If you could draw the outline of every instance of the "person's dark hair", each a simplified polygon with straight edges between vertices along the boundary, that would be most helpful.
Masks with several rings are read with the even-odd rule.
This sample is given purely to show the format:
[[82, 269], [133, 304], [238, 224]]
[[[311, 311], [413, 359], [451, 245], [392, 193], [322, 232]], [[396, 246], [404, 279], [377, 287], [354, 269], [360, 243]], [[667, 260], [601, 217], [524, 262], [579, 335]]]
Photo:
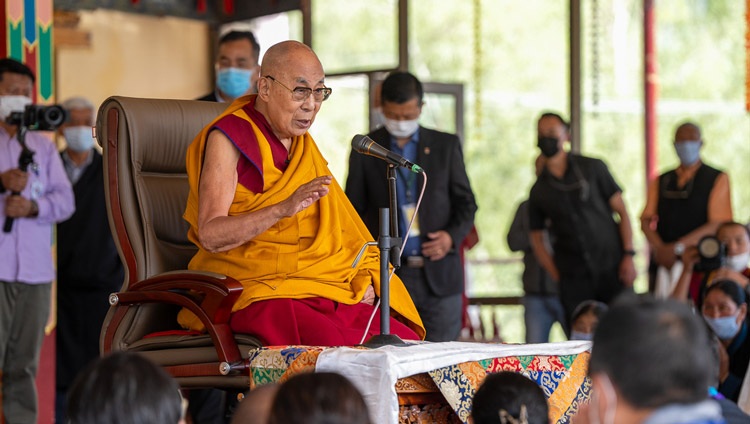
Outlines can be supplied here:
[[3, 74], [8, 72], [18, 74], [25, 75], [31, 78], [32, 83], [36, 82], [35, 81], [35, 75], [29, 67], [22, 63], [14, 59], [8, 58], [0, 59], [0, 80], [2, 82]]
[[721, 279], [714, 282], [706, 288], [703, 298], [705, 299], [709, 293], [715, 290], [719, 290], [728, 296], [738, 307], [747, 302], [747, 297], [745, 292], [739, 284], [732, 280], [726, 279]]
[[520, 420], [522, 405], [526, 411], [528, 424], [547, 424], [549, 420], [547, 399], [542, 389], [533, 381], [519, 373], [506, 371], [487, 375], [474, 396], [471, 414], [474, 424], [490, 424], [501, 423], [500, 416], [503, 410], [517, 421]]
[[281, 385], [274, 399], [272, 406], [268, 424], [371, 424], [368, 409], [363, 397], [357, 388], [345, 377], [337, 373], [323, 372], [321, 373], [305, 373], [295, 375]]
[[117, 352], [96, 360], [83, 370], [76, 378], [68, 394], [67, 418], [69, 424], [177, 424], [182, 416], [182, 401], [177, 382], [160, 367], [136, 353]]
[[230, 31], [222, 36], [219, 40], [218, 44], [221, 45], [225, 43], [234, 41], [243, 40], [248, 40], [251, 44], [253, 48], [253, 55], [256, 63], [259, 63], [260, 50], [260, 46], [253, 33], [249, 31]]
[[608, 306], [604, 303], [599, 301], [593, 300], [585, 300], [576, 306], [572, 314], [571, 319], [571, 325], [576, 322], [577, 319], [582, 316], [589, 313], [593, 313], [599, 321], [608, 309]]
[[541, 119], [548, 118], [554, 118], [564, 125], [565, 129], [568, 130], [570, 129], [570, 124], [564, 119], [563, 119], [561, 115], [555, 112], [551, 112], [549, 111], [547, 112], [543, 112], [540, 116], [538, 120], [539, 122]]
[[636, 296], [631, 294], [621, 297], [614, 302], [600, 321], [594, 335], [589, 367], [589, 375], [606, 374], [625, 400], [636, 408], [654, 408], [673, 403], [694, 403], [706, 398], [706, 390], [712, 380], [712, 367], [707, 365], [714, 361], [710, 349], [710, 343], [706, 325], [686, 304], [671, 300], [658, 300], [648, 296]]
[[715, 234], [718, 235], [720, 231], [721, 231], [728, 228], [735, 227], [735, 226], [743, 228], [746, 233], [747, 233], [749, 239], [750, 237], [750, 227], [735, 221], [727, 221], [722, 223], [718, 226]]
[[382, 84], [381, 91], [381, 102], [390, 102], [402, 104], [415, 98], [417, 98], [421, 106], [424, 94], [423, 87], [420, 81], [413, 75], [407, 72], [397, 71], [388, 75]]

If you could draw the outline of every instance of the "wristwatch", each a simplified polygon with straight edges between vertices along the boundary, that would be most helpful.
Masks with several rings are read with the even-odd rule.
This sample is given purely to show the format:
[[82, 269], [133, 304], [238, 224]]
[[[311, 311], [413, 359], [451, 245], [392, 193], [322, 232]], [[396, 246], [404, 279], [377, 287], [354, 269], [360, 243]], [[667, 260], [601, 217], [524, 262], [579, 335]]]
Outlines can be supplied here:
[[685, 246], [683, 243], [679, 242], [676, 242], [674, 246], [674, 254], [679, 257], [680, 256], [685, 252]]

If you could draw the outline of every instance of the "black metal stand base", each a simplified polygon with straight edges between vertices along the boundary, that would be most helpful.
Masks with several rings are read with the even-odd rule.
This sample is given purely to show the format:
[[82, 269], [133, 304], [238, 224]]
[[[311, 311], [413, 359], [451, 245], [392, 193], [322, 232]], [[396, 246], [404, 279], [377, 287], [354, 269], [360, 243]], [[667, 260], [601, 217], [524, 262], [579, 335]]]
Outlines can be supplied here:
[[404, 346], [408, 345], [398, 336], [393, 334], [379, 334], [373, 336], [362, 345], [369, 348], [377, 348], [385, 346]]

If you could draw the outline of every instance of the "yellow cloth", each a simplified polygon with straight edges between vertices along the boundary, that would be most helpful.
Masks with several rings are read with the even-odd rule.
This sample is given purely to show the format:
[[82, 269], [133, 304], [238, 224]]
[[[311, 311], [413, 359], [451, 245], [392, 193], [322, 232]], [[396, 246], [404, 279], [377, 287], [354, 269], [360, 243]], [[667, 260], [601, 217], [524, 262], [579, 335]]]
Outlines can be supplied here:
[[[217, 121], [230, 113], [249, 122], [259, 142], [263, 160], [264, 192], [256, 194], [238, 183], [229, 216], [251, 212], [278, 203], [292, 195], [298, 187], [319, 176], [332, 175], [326, 162], [309, 133], [293, 139], [288, 168], [283, 172], [274, 167], [269, 141], [242, 108], [250, 101], [251, 97], [243, 97], [234, 102], [227, 110], [201, 132], [187, 149], [187, 163], [190, 191], [184, 217], [190, 225], [189, 239], [200, 248], [190, 263], [189, 269], [209, 271], [230, 276], [241, 282], [244, 290], [233, 309], [233, 313], [257, 301], [272, 299], [322, 297], [346, 304], [355, 304], [361, 301], [368, 286], [372, 283], [376, 293], [380, 294], [379, 251], [374, 247], [368, 247], [356, 269], [350, 266], [362, 246], [373, 238], [334, 177], [328, 194], [308, 208], [292, 217], [282, 219], [266, 231], [243, 245], [225, 252], [211, 253], [203, 249], [197, 239], [198, 207], [198, 187], [208, 132]], [[395, 274], [391, 280], [391, 306], [393, 315], [412, 329], [423, 339], [425, 332], [417, 311], [403, 283]], [[186, 328], [202, 330], [203, 326], [195, 315], [183, 308], [178, 317], [179, 323]]]

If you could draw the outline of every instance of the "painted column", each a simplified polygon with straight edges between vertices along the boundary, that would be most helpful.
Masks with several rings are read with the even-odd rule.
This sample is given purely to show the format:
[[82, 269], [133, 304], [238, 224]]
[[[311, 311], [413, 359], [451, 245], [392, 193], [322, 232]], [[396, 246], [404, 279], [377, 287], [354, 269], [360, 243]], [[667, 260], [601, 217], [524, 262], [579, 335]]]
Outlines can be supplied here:
[[[5, 31], [0, 31], [0, 58], [10, 57], [26, 64], [34, 73], [36, 78], [33, 96], [35, 103], [42, 104], [54, 103], [54, 73], [52, 25], [53, 21], [53, 0], [5, 0], [0, 7], [0, 21], [5, 23]], [[37, 378], [38, 402], [38, 424], [54, 423], [55, 373], [55, 334], [53, 330], [56, 319], [53, 313], [46, 329], [47, 334], [43, 343]], [[2, 402], [0, 398], [0, 420], [2, 420]], [[51, 248], [55, 251], [54, 241]], [[55, 301], [53, 293], [52, 301]]]

